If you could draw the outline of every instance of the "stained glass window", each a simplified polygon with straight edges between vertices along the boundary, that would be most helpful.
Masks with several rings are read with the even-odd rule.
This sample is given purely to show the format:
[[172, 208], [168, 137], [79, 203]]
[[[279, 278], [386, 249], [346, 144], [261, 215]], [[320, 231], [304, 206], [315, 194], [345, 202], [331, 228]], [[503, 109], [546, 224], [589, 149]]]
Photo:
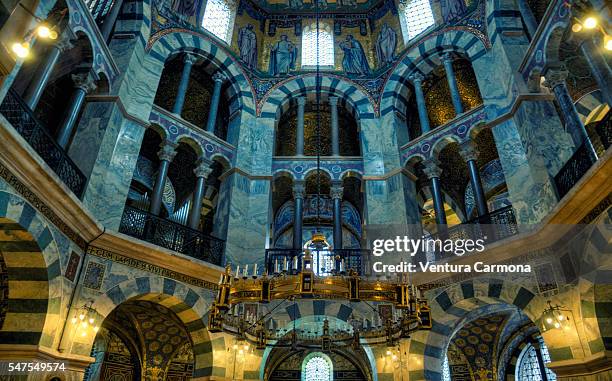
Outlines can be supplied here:
[[[518, 381], [542, 381], [540, 369], [537, 358], [536, 349], [532, 344], [528, 344], [523, 350], [519, 358], [519, 365], [516, 372], [517, 372], [516, 377]], [[548, 350], [542, 339], [540, 337], [540, 346], [544, 363], [549, 363], [551, 360]], [[556, 381], [556, 375], [550, 369], [546, 368], [546, 372], [548, 381]]]
[[[317, 29], [316, 22], [303, 29], [302, 38], [301, 65], [304, 66], [317, 66]], [[334, 66], [334, 44], [333, 37], [330, 26], [320, 22], [318, 35], [319, 49], [318, 66]]]
[[321, 356], [317, 355], [305, 360], [306, 362], [304, 369], [304, 373], [301, 381], [332, 381], [332, 370], [329, 362]]
[[231, 4], [225, 0], [208, 0], [206, 6], [203, 19], [202, 26], [219, 38], [228, 43], [231, 37], [231, 30], [233, 14], [233, 10]]
[[442, 364], [442, 381], [451, 381], [450, 367], [449, 364], [448, 358], [446, 355], [445, 357]]
[[434, 20], [430, 2], [430, 0], [408, 0], [404, 6], [403, 12], [404, 18], [404, 23], [402, 23], [406, 30], [408, 36], [407, 40], [411, 40], [429, 27], [434, 24]]

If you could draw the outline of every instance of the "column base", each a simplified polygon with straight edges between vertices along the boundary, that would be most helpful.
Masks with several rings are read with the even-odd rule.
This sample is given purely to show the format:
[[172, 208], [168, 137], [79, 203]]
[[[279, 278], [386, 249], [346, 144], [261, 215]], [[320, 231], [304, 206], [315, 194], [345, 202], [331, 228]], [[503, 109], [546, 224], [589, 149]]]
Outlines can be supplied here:
[[591, 381], [607, 379], [612, 378], [612, 351], [606, 351], [581, 359], [577, 359], [557, 361], [546, 364], [557, 376], [559, 381], [576, 381], [580, 380]]

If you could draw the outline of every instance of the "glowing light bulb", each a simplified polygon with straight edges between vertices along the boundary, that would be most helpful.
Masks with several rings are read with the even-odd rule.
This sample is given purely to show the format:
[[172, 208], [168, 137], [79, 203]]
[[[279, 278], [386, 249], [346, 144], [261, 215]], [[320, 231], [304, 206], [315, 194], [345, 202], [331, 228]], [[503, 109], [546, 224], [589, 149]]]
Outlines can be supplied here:
[[546, 321], [548, 324], [552, 324], [553, 321], [552, 318], [548, 317], [547, 316]]
[[49, 34], [49, 39], [54, 40], [56, 40], [58, 37], [58, 33], [56, 31], [52, 30], [51, 30]]
[[604, 46], [606, 50], [611, 51], [612, 51], [612, 37], [610, 36], [606, 36], [604, 40]]
[[559, 321], [563, 321], [565, 318], [565, 316], [561, 314], [557, 316], [557, 318]]
[[95, 320], [93, 319], [95, 318], [89, 318], [89, 323], [93, 325]]
[[81, 334], [81, 337], [85, 337], [86, 336], [86, 332], [84, 330]]
[[238, 347], [238, 345], [236, 344], [235, 345], [234, 343], [233, 348], [235, 351]]
[[584, 27], [588, 29], [592, 29], [596, 27], [598, 22], [597, 23], [597, 19], [593, 17], [589, 17], [584, 20]]
[[74, 317], [71, 319], [71, 323], [74, 324], [78, 323], [77, 322], [77, 318], [75, 317]]
[[244, 353], [242, 349], [240, 349], [238, 353], [241, 355], [245, 354]]
[[93, 329], [95, 333], [96, 331], [96, 334], [99, 330], [99, 327], [97, 326], [96, 325]]
[[393, 354], [392, 356], [392, 360], [395, 361], [397, 359], [397, 355]]
[[556, 322], [554, 324], [555, 329], [556, 328], [560, 328], [560, 323]]
[[249, 345], [247, 344], [244, 345], [244, 350], [247, 351], [249, 350]]
[[579, 23], [574, 23], [572, 26], [572, 31], [576, 33], [581, 32], [583, 28], [581, 24]]
[[29, 44], [25, 43], [14, 43], [12, 46], [12, 51], [20, 58], [24, 58], [28, 56], [29, 54]]
[[88, 325], [86, 321], [83, 321], [81, 324], [82, 328], [87, 328]]
[[386, 353], [389, 357], [391, 354], [392, 354], [390, 350], [387, 350]]
[[37, 29], [37, 33], [39, 37], [44, 38], [49, 38], [51, 33], [51, 31], [49, 27], [43, 24], [44, 25], [40, 25]]
[[85, 317], [85, 315], [81, 313], [79, 316], [79, 320], [83, 321]]

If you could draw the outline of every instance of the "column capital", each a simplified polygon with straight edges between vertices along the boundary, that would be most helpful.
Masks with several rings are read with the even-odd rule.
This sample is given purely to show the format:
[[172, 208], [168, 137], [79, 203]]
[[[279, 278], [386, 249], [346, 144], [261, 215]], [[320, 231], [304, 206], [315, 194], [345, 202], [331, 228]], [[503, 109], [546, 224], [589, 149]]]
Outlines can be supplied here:
[[178, 144], [173, 142], [169, 140], [164, 140], [160, 145], [160, 149], [158, 152], [158, 156], [160, 160], [165, 161], [172, 162], [177, 153], [176, 149], [178, 146]]
[[471, 161], [476, 161], [478, 157], [478, 150], [473, 140], [469, 140], [460, 144], [459, 148], [459, 152], [462, 157], [466, 162]]
[[298, 96], [297, 101], [298, 106], [302, 106], [302, 107], [306, 105], [306, 97], [299, 97]]
[[210, 174], [212, 173], [213, 169], [212, 167], [211, 169], [212, 162], [209, 160], [205, 158], [200, 158], [196, 163], [196, 168], [194, 169], [194, 173], [197, 178], [202, 178], [207, 179]]
[[440, 178], [441, 174], [442, 174], [442, 170], [440, 167], [440, 162], [436, 159], [432, 159], [424, 162], [423, 163], [423, 171], [427, 177], [429, 179], [436, 178]]
[[333, 200], [338, 199], [342, 200], [343, 199], [344, 189], [341, 184], [332, 184], [332, 186], [330, 189], [330, 195]]
[[212, 75], [212, 78], [216, 84], [219, 83], [223, 83], [226, 79], [227, 77], [222, 72], [218, 71]]
[[338, 105], [338, 102], [339, 98], [337, 97], [329, 97], [329, 102], [332, 107], [334, 107]]
[[445, 64], [452, 63], [454, 59], [453, 55], [449, 52], [447, 52], [440, 55], [441, 59], [441, 61]]
[[294, 199], [299, 199], [297, 198], [303, 199], [305, 196], [306, 191], [305, 188], [305, 181], [301, 180], [298, 180], [294, 182], [292, 189], [292, 191]]
[[413, 83], [415, 86], [419, 86], [420, 87], [424, 79], [424, 76], [419, 72], [413, 72], [409, 77], [409, 78]]
[[[187, 53], [184, 57], [184, 63], [189, 65], [193, 65], [196, 61], [197, 63], [198, 58], [197, 56]], [[214, 74], [213, 77], [214, 79]]]
[[83, 73], [71, 74], [71, 78], [74, 83], [75, 87], [82, 89], [86, 93], [94, 92], [97, 86], [93, 77], [90, 72], [81, 72]]
[[546, 71], [545, 76], [545, 80], [543, 83], [544, 86], [548, 88], [553, 89], [558, 86], [565, 83], [565, 81], [568, 75], [568, 70], [564, 67], [558, 67], [556, 68], [551, 68]]

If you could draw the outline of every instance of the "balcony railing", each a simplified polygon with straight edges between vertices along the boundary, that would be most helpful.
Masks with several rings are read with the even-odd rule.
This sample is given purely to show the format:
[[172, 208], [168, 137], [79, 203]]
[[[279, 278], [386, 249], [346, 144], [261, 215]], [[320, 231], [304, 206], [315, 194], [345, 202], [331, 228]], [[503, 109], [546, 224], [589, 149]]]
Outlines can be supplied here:
[[589, 169], [593, 163], [593, 160], [590, 155], [587, 145], [583, 143], [574, 153], [571, 157], [561, 169], [554, 178], [554, 180], [557, 191], [558, 198], [561, 199], [567, 194]]
[[180, 253], [217, 265], [223, 265], [223, 253], [225, 245], [225, 241], [205, 234], [201, 232], [175, 222], [164, 219], [142, 210], [135, 208], [126, 205], [122, 217], [119, 229], [120, 232], [131, 236]]
[[40, 156], [54, 171], [57, 175], [78, 198], [82, 197], [86, 185], [87, 179], [74, 162], [70, 159], [68, 155], [56, 142], [54, 138], [35, 116], [27, 105], [13, 89], [9, 89], [0, 107], [0, 111], [4, 116], [19, 133]]
[[[370, 250], [360, 249], [334, 249], [332, 250], [311, 250], [314, 273], [320, 275], [328, 275], [338, 273], [347, 273], [352, 269], [361, 275], [368, 274], [370, 254]], [[269, 275], [283, 272], [296, 273], [302, 270], [303, 264], [304, 250], [294, 249], [267, 249], [265, 256], [266, 269]]]

